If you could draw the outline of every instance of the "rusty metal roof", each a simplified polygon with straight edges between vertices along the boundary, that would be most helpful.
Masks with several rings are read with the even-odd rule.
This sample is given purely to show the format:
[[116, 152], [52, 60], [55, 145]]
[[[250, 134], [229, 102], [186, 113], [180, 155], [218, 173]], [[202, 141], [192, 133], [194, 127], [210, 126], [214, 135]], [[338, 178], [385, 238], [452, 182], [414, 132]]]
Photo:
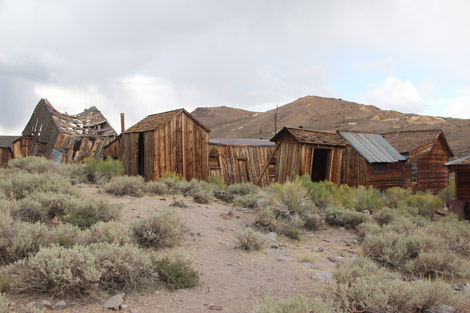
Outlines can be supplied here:
[[342, 131], [338, 133], [360, 154], [370, 163], [390, 163], [402, 161], [406, 161], [406, 158], [403, 156], [384, 139], [380, 134], [368, 133], [346, 132]]
[[465, 156], [467, 157], [464, 157], [448, 162], [443, 165], [447, 166], [470, 166], [470, 156]]
[[323, 132], [301, 128], [285, 127], [277, 133], [270, 141], [275, 141], [283, 134], [287, 132], [293, 136], [297, 141], [301, 143], [312, 144], [326, 145], [337, 146], [346, 146], [347, 143], [342, 137], [335, 133], [331, 133]]
[[145, 118], [125, 131], [123, 133], [141, 132], [150, 131], [155, 129], [167, 123], [171, 119], [178, 114], [185, 113], [203, 128], [209, 132], [211, 130], [208, 128], [189, 113], [182, 108], [180, 109], [174, 110], [166, 112], [155, 114], [150, 115]]
[[268, 140], [270, 139], [210, 139], [208, 144], [219, 145], [227, 146], [232, 145], [245, 146], [264, 147], [274, 147], [275, 145], [276, 144]]

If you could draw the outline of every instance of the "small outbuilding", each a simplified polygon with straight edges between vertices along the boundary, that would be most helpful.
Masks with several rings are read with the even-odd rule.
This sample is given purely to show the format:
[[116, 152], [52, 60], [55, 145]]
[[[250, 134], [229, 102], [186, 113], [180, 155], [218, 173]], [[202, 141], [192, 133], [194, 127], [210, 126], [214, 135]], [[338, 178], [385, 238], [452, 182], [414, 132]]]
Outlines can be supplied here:
[[[209, 176], [220, 176], [226, 185], [249, 182], [254, 184], [259, 178], [259, 185], [266, 186], [273, 182], [275, 177], [275, 160], [272, 156], [275, 149], [275, 144], [267, 139], [209, 139]], [[268, 162], [268, 167], [260, 178], [263, 168]]]
[[444, 164], [447, 167], [452, 171], [455, 172], [455, 189], [456, 199], [462, 202], [462, 208], [461, 212], [455, 212], [460, 213], [460, 217], [470, 219], [470, 155]]
[[21, 136], [0, 136], [0, 166], [5, 167], [3, 166], [7, 166], [9, 162], [14, 156], [13, 151], [14, 147], [13, 143]]
[[448, 144], [444, 133], [440, 130], [421, 130], [419, 131], [401, 131], [382, 134], [387, 141], [399, 152], [409, 160], [405, 163], [404, 174], [404, 187], [410, 188], [414, 191], [422, 191], [431, 190], [434, 194], [447, 187], [449, 178], [449, 169], [443, 164], [448, 162], [454, 155]]
[[150, 115], [145, 118], [125, 131], [115, 140], [105, 148], [105, 156], [111, 156], [122, 161], [124, 165], [126, 175], [142, 175], [147, 181], [159, 179], [166, 173], [175, 172], [189, 181], [194, 178], [201, 180], [207, 180], [209, 169], [209, 129], [184, 109], [180, 109], [162, 113]]
[[104, 146], [116, 137], [117, 134], [106, 119], [97, 108], [93, 106], [76, 115], [71, 115], [57, 111], [50, 103], [47, 99], [41, 99], [37, 105], [32, 115], [23, 132], [23, 138], [25, 139], [20, 141], [20, 150], [27, 146], [27, 155], [36, 156], [43, 156], [56, 162], [61, 163], [78, 163], [89, 157], [102, 158]]

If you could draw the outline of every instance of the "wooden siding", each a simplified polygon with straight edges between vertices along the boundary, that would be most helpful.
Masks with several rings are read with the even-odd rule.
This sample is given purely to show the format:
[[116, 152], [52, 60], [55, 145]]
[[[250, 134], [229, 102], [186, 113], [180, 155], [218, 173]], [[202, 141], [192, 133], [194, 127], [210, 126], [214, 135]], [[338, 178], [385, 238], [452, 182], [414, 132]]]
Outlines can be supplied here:
[[[224, 145], [210, 144], [209, 163], [210, 176], [221, 176], [226, 185], [249, 182], [255, 183], [264, 167], [271, 157], [275, 147], [269, 146], [253, 146], [231, 145]], [[275, 160], [271, 166], [271, 172], [269, 167], [264, 173], [259, 183], [260, 186], [266, 186], [275, 181], [273, 170], [275, 167]]]
[[122, 136], [120, 136], [114, 140], [106, 146], [105, 146], [103, 154], [104, 154], [104, 158], [111, 157], [115, 159], [121, 160], [122, 156]]
[[24, 137], [21, 137], [13, 143], [13, 156], [14, 158], [21, 157], [25, 157], [29, 156], [29, 139]]
[[403, 182], [403, 170], [404, 164], [400, 162], [394, 163], [386, 163], [386, 173], [374, 173], [374, 164], [372, 163], [367, 164], [366, 173], [366, 181], [365, 186], [372, 186], [382, 191], [392, 187], [404, 187]]
[[9, 162], [12, 158], [13, 157], [12, 154], [11, 150], [8, 148], [0, 148], [0, 166], [5, 167], [3, 166], [7, 166]]
[[340, 183], [345, 184], [352, 186], [366, 185], [367, 162], [352, 146], [347, 146], [344, 150], [341, 164]]

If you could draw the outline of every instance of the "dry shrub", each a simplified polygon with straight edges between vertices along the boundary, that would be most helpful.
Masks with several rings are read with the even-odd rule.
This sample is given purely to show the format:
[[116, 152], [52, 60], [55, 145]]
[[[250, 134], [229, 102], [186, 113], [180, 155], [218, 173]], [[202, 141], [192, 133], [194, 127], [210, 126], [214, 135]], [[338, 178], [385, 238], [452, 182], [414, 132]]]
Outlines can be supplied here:
[[307, 190], [303, 187], [301, 183], [297, 181], [292, 181], [294, 182], [289, 182], [283, 185], [279, 184], [274, 184], [270, 185], [270, 189], [275, 205], [281, 210], [285, 211], [288, 215], [304, 213], [305, 209], [308, 199], [307, 194], [308, 194]]
[[192, 179], [189, 183], [185, 184], [184, 188], [182, 188], [182, 192], [187, 196], [192, 196], [195, 202], [202, 204], [206, 204], [210, 202], [213, 198], [213, 194], [211, 185], [204, 181], [200, 181], [196, 179]]
[[28, 198], [30, 198], [41, 203], [42, 206], [49, 219], [51, 219], [55, 216], [60, 217], [64, 216], [66, 211], [70, 210], [79, 206], [81, 201], [76, 197], [65, 194], [57, 194], [49, 192], [47, 193], [42, 193], [30, 195]]
[[184, 289], [193, 287], [197, 285], [199, 281], [199, 273], [193, 269], [192, 269], [190, 261], [181, 257], [177, 257], [174, 261], [171, 260], [167, 257], [160, 260], [156, 260], [152, 261], [154, 270], [159, 276], [160, 280], [166, 283], [167, 287], [173, 290], [180, 289]]
[[132, 235], [130, 229], [125, 225], [119, 222], [114, 221], [108, 222], [104, 222], [100, 221], [92, 226], [90, 229], [90, 237], [89, 242], [96, 243], [100, 242], [111, 243], [121, 245], [132, 243]]
[[178, 244], [189, 230], [186, 224], [177, 216], [175, 211], [167, 209], [161, 211], [151, 215], [136, 222], [132, 225], [132, 231], [135, 241], [143, 247], [158, 248], [172, 247]]
[[443, 207], [443, 201], [439, 198], [433, 195], [430, 192], [424, 193], [421, 192], [410, 196], [404, 200], [402, 200], [397, 203], [397, 207], [404, 209], [413, 208], [417, 209], [419, 214], [427, 218], [431, 218], [435, 213], [439, 209]]
[[386, 200], [387, 204], [392, 207], [396, 208], [399, 201], [403, 201], [407, 199], [407, 198], [411, 196], [411, 189], [407, 188], [393, 187], [392, 188], [388, 188], [384, 193]]
[[457, 217], [451, 215], [431, 224], [423, 230], [424, 232], [430, 236], [441, 238], [445, 239], [445, 244], [448, 249], [464, 257], [470, 257], [470, 228], [467, 222], [459, 221]]
[[360, 224], [365, 222], [369, 220], [369, 216], [362, 213], [347, 209], [336, 207], [332, 207], [326, 209], [323, 213], [326, 223], [333, 226], [340, 226], [352, 229], [356, 229]]
[[265, 236], [261, 233], [250, 228], [240, 231], [236, 232], [236, 239], [235, 248], [247, 251], [254, 251], [252, 250], [258, 251], [264, 248], [266, 241]]
[[30, 173], [35, 173], [39, 174], [48, 173], [58, 173], [60, 165], [47, 159], [43, 157], [37, 156], [32, 156], [24, 158], [16, 158], [12, 160], [8, 163], [8, 168], [13, 169], [24, 171]]
[[168, 188], [166, 184], [162, 182], [157, 182], [151, 181], [153, 182], [147, 182], [145, 185], [145, 192], [152, 195], [164, 195], [168, 193]]
[[220, 176], [209, 176], [208, 179], [208, 183], [212, 186], [214, 190], [220, 191], [224, 191], [226, 188], [222, 177]]
[[384, 225], [389, 224], [394, 221], [398, 214], [399, 214], [396, 210], [388, 208], [383, 208], [383, 209], [374, 213], [373, 216], [374, 221], [381, 226]]
[[68, 208], [65, 213], [64, 220], [68, 223], [75, 225], [82, 229], [88, 228], [100, 221], [105, 222], [114, 220], [118, 217], [120, 206], [116, 204], [112, 204], [105, 200], [97, 200], [89, 199], [89, 200], [82, 201], [78, 207]]
[[353, 196], [354, 208], [360, 211], [365, 210], [369, 210], [370, 212], [374, 212], [379, 210], [386, 206], [385, 204], [382, 193], [378, 190], [370, 186], [370, 187], [359, 186], [354, 189]]
[[324, 301], [322, 298], [316, 297], [311, 300], [302, 295], [292, 296], [282, 300], [273, 301], [268, 298], [263, 306], [257, 310], [257, 313], [323, 313], [340, 312], [337, 310], [335, 310], [334, 304], [328, 300]]
[[256, 193], [258, 192], [259, 188], [254, 185], [250, 183], [241, 183], [237, 184], [234, 184], [227, 187], [227, 192], [228, 192], [234, 195], [246, 195]]
[[111, 179], [109, 183], [106, 184], [104, 188], [107, 193], [120, 196], [125, 195], [140, 197], [144, 195], [145, 183], [143, 177], [139, 176], [116, 176]]
[[309, 230], [311, 231], [315, 231], [320, 230], [323, 224], [323, 219], [319, 214], [311, 213], [313, 214], [308, 214], [304, 216], [304, 220], [305, 222], [304, 227]]
[[50, 295], [56, 297], [85, 297], [96, 296], [99, 291], [113, 292], [122, 291], [131, 291], [143, 288], [154, 282], [155, 278], [149, 258], [137, 247], [130, 245], [119, 246], [114, 244], [101, 243], [91, 245], [86, 247], [78, 245], [68, 249], [63, 247], [54, 246], [42, 249], [33, 257], [16, 262], [9, 267], [9, 271], [12, 277], [11, 291], [19, 293], [25, 292]]
[[242, 195], [234, 195], [234, 196], [232, 201], [234, 205], [239, 206], [246, 208], [255, 208], [258, 206], [258, 202], [259, 198], [260, 198], [259, 193], [248, 193], [250, 194]]
[[6, 298], [4, 294], [5, 293], [0, 293], [0, 312], [8, 312], [8, 303]]

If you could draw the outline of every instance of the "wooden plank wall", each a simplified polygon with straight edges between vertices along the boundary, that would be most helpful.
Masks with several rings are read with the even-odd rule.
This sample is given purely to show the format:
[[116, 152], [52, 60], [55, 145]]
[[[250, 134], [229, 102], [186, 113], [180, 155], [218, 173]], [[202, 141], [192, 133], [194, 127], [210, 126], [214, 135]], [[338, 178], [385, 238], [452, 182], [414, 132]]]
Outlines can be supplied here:
[[138, 175], [138, 145], [139, 133], [123, 133], [121, 139], [122, 137], [122, 157], [121, 162], [122, 160], [125, 170], [125, 174], [130, 176], [134, 176]]
[[7, 166], [9, 162], [12, 158], [13, 157], [12, 154], [11, 150], [8, 148], [0, 148], [0, 166], [3, 167]]
[[[252, 146], [226, 145], [213, 145], [209, 145], [210, 150], [209, 157], [211, 161], [210, 168], [210, 176], [221, 176], [225, 184], [227, 185], [246, 182], [255, 183], [267, 161], [270, 159], [275, 147], [258, 147]], [[267, 186], [272, 182], [269, 175], [269, 171], [266, 171], [263, 176], [260, 182], [259, 186]]]
[[374, 173], [374, 164], [367, 164], [367, 174], [365, 186], [372, 186], [382, 191], [392, 187], [404, 187], [403, 182], [403, 170], [404, 164], [400, 162], [393, 163], [386, 163], [386, 173]]
[[456, 195], [457, 200], [462, 200], [466, 202], [465, 211], [466, 211], [467, 219], [470, 215], [470, 167], [461, 168], [457, 167], [455, 169]]
[[344, 151], [341, 163], [340, 184], [346, 184], [350, 186], [357, 186], [366, 184], [366, 173], [367, 161], [351, 146], [347, 146]]
[[115, 159], [121, 160], [122, 158], [122, 136], [119, 137], [107, 146], [104, 149], [104, 158], [106, 158], [109, 156]]

